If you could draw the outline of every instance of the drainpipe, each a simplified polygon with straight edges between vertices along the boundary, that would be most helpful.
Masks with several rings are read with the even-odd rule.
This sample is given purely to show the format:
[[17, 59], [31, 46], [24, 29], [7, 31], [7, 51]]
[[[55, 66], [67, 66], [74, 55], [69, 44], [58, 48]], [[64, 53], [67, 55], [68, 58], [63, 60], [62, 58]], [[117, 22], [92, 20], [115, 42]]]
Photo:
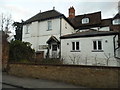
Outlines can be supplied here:
[[114, 57], [116, 57], [115, 45], [115, 42], [116, 34], [113, 38], [114, 50]]
[[114, 50], [114, 57], [118, 59], [120, 59], [120, 57], [117, 57], [116, 55], [116, 51], [119, 47], [116, 48], [115, 45], [115, 39], [117, 35], [116, 34], [113, 38]]
[[[60, 17], [60, 38], [61, 36], [62, 30], [61, 32], [62, 26], [62, 17]], [[60, 40], [60, 59], [61, 57], [61, 38]]]

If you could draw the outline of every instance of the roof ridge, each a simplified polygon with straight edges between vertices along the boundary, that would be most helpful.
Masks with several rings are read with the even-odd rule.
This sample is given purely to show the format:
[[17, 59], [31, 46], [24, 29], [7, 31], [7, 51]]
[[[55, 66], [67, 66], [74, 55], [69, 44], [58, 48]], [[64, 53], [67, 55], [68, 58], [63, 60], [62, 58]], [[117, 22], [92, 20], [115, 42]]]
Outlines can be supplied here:
[[91, 15], [92, 14], [101, 13], [101, 11], [96, 12], [90, 13], [78, 15], [74, 16], [77, 17], [85, 15]]
[[23, 23], [30, 23], [36, 21], [44, 20], [49, 18], [56, 17], [62, 15], [64, 15], [56, 10], [47, 10], [49, 11], [40, 12], [28, 19]]

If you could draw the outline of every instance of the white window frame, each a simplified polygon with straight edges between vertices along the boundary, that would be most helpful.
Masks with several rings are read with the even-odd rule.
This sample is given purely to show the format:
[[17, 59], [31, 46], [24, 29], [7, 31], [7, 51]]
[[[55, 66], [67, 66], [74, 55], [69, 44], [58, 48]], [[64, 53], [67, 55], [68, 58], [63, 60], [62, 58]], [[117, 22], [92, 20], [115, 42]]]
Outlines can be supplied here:
[[[93, 46], [92, 44], [93, 48], [92, 52], [93, 51], [103, 51], [103, 44], [102, 40], [97, 40], [93, 40], [92, 42]], [[98, 41], [99, 42], [100, 41], [101, 43], [101, 49], [99, 49]], [[96, 43], [96, 50], [94, 47], [94, 43], [93, 42], [95, 41]]]
[[52, 21], [49, 21], [47, 22], [48, 26], [48, 31], [51, 30], [52, 30]]
[[[71, 44], [71, 51], [75, 51], [80, 51], [80, 41], [72, 41]], [[77, 42], [79, 42], [79, 49], [77, 49]], [[74, 44], [74, 50], [73, 49], [73, 42]]]
[[27, 23], [26, 28], [25, 34], [29, 34], [30, 32], [30, 24], [28, 24]]
[[82, 20], [82, 24], [86, 24], [89, 23], [89, 18], [83, 18]]
[[120, 24], [120, 19], [115, 19], [112, 21], [113, 25], [117, 25]]

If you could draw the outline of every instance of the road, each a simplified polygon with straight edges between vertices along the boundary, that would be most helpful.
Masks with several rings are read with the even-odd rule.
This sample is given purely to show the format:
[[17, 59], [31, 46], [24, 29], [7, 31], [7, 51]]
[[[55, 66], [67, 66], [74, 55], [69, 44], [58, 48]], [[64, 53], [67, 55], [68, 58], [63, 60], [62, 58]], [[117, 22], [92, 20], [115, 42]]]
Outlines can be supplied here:
[[49, 80], [37, 79], [31, 78], [27, 78], [23, 77], [25, 78], [19, 77], [8, 75], [4, 73], [3, 72], [2, 78], [3, 88], [18, 88], [22, 90], [22, 88], [85, 88], [81, 86], [76, 86], [74, 85], [61, 82], [53, 81]]

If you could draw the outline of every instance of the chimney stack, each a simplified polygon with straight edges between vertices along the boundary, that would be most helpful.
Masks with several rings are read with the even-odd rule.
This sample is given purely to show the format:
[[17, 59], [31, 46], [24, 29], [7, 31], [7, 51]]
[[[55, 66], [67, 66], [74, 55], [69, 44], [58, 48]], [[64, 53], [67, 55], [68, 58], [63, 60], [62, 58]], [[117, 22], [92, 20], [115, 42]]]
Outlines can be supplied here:
[[73, 6], [69, 8], [69, 18], [74, 18], [75, 16], [75, 10]]

